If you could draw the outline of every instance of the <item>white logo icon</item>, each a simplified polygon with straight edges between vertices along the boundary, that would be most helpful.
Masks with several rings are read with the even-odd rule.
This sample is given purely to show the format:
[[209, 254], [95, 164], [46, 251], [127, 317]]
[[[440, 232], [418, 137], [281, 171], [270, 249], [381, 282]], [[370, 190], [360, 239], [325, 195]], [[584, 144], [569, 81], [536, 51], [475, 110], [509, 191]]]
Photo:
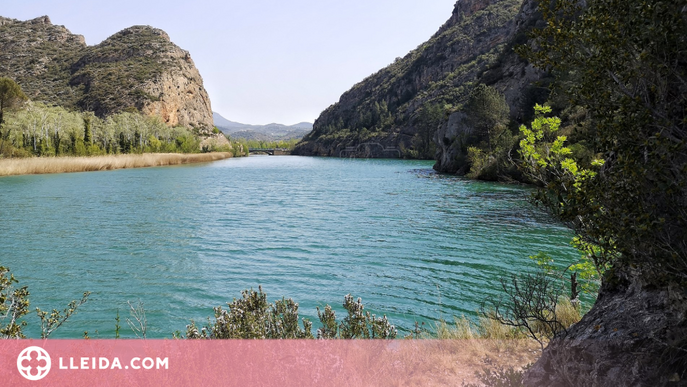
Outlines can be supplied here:
[[49, 373], [51, 366], [51, 360], [49, 355], [43, 348], [32, 346], [23, 350], [19, 355], [17, 359], [17, 367], [21, 375], [28, 380], [35, 381], [42, 379]]

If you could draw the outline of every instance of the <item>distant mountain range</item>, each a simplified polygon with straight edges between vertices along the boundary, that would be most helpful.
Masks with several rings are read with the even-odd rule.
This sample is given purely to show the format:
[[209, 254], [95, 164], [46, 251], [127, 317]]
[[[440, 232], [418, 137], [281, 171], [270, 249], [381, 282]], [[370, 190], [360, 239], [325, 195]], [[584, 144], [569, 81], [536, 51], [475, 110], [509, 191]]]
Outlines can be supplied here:
[[241, 139], [265, 141], [277, 141], [282, 140], [287, 141], [293, 139], [300, 139], [312, 130], [313, 124], [308, 122], [303, 122], [292, 125], [285, 125], [276, 123], [272, 123], [265, 125], [253, 125], [240, 123], [228, 120], [216, 112], [213, 112], [213, 118], [216, 127], [226, 134], [230, 135], [234, 139]]

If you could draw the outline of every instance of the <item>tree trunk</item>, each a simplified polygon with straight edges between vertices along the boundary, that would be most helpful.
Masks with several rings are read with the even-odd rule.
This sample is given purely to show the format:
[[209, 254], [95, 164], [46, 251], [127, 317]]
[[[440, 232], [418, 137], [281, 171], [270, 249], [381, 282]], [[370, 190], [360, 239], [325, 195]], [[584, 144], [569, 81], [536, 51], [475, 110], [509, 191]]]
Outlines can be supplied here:
[[525, 375], [525, 385], [530, 386], [687, 386], [687, 290], [683, 284], [667, 281], [649, 281], [633, 269], [623, 268], [607, 274], [596, 303], [580, 322], [570, 328], [566, 337], [555, 338], [545, 350], [539, 360]]

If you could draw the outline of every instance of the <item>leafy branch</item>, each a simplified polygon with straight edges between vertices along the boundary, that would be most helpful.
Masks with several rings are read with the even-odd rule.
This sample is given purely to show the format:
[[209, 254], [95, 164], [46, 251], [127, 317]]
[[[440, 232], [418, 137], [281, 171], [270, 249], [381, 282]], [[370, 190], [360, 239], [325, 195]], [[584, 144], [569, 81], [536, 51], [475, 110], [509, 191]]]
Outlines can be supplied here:
[[41, 321], [41, 338], [46, 339], [58, 328], [64, 324], [72, 315], [76, 313], [77, 309], [86, 302], [91, 292], [85, 292], [80, 300], [74, 300], [69, 303], [67, 307], [61, 312], [56, 309], [54, 309], [49, 313], [38, 308], [36, 308], [37, 315]]

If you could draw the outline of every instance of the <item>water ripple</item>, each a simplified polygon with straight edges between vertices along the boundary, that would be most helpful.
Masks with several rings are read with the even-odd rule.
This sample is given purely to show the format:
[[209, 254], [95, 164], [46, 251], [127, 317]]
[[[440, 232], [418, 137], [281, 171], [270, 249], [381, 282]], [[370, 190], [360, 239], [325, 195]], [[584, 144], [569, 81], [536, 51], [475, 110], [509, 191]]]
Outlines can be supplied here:
[[[241, 290], [262, 285], [271, 300], [291, 296], [299, 303], [302, 315], [316, 321], [316, 307], [331, 303], [341, 315], [343, 296], [349, 293], [362, 297], [368, 310], [385, 315], [407, 332], [416, 322], [429, 322], [462, 314], [473, 316], [485, 298], [500, 296], [500, 279], [532, 267], [528, 256], [542, 251], [553, 255], [561, 266], [578, 255], [569, 247], [570, 233], [527, 203], [528, 188], [477, 182], [435, 173], [428, 162], [389, 160], [350, 160], [295, 157], [249, 157], [200, 165], [55, 175], [0, 178], [0, 233], [1, 237], [0, 264], [11, 267], [22, 284], [30, 287], [32, 306], [60, 309], [87, 289], [94, 294], [71, 321], [56, 332], [56, 337], [80, 337], [86, 329], [92, 337], [113, 337], [117, 310], [123, 319], [128, 316], [126, 301], [142, 301], [147, 312], [151, 337], [168, 337], [193, 319], [200, 322], [212, 314], [212, 308], [240, 296]], [[32, 316], [28, 333], [37, 337], [37, 323]]]

